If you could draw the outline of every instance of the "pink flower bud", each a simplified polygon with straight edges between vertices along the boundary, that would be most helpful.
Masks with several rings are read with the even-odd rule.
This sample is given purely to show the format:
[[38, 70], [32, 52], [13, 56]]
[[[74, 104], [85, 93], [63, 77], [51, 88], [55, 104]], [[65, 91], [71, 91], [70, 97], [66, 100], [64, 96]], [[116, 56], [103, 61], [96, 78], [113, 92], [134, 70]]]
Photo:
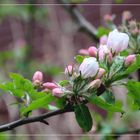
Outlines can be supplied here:
[[108, 39], [107, 35], [102, 35], [104, 36], [101, 36], [100, 40], [100, 44], [105, 45], [107, 44], [107, 39]]
[[97, 48], [93, 46], [89, 47], [88, 51], [89, 55], [95, 57], [97, 54]]
[[136, 57], [135, 55], [130, 55], [126, 57], [125, 60], [125, 66], [129, 66], [130, 65], [135, 61]]
[[51, 90], [58, 87], [55, 83], [49, 82], [45, 82], [47, 83], [43, 83], [43, 87], [44, 87]]
[[68, 65], [65, 69], [65, 74], [71, 76], [72, 76], [73, 72], [73, 66], [72, 65]]
[[101, 68], [100, 67], [96, 78], [98, 79], [102, 77], [105, 73], [105, 69]]
[[103, 60], [105, 56], [106, 55], [110, 53], [110, 51], [106, 45], [100, 45], [99, 49], [98, 50], [99, 60]]
[[103, 60], [105, 56], [104, 52], [102, 51], [104, 50], [99, 50], [98, 54], [99, 56], [99, 60]]
[[113, 57], [111, 52], [110, 52], [107, 57], [108, 58], [108, 62], [111, 63], [112, 63], [112, 61]]
[[114, 15], [107, 14], [104, 16], [104, 20], [107, 22], [110, 22], [114, 20], [115, 16], [114, 18]]
[[54, 88], [52, 91], [52, 95], [56, 96], [57, 97], [61, 97], [63, 94], [64, 93], [61, 88]]
[[49, 92], [49, 89], [46, 88], [42, 91], [45, 92]]
[[39, 71], [36, 71], [33, 76], [32, 81], [33, 79], [33, 83], [38, 84], [36, 83], [41, 83], [43, 79], [43, 73]]
[[89, 55], [89, 54], [88, 50], [84, 49], [80, 49], [79, 52], [79, 54], [84, 55]]
[[97, 79], [93, 81], [88, 85], [88, 89], [99, 88], [101, 84], [101, 80], [99, 79]]
[[126, 21], [126, 20], [130, 20], [132, 17], [132, 15], [130, 11], [124, 11], [122, 15], [122, 19]]

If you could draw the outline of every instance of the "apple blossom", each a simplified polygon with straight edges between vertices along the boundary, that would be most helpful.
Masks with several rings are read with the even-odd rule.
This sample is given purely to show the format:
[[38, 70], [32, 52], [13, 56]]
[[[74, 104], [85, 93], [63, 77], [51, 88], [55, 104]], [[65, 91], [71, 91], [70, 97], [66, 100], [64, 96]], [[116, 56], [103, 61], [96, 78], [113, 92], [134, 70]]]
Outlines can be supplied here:
[[80, 72], [83, 78], [87, 78], [95, 76], [97, 74], [99, 67], [99, 65], [96, 59], [97, 58], [91, 57], [87, 58], [85, 58], [79, 68], [79, 72]]
[[96, 78], [98, 78], [98, 79], [102, 77], [105, 73], [105, 69], [101, 68], [100, 67]]
[[114, 53], [118, 53], [124, 50], [128, 47], [129, 37], [126, 33], [122, 33], [120, 32], [116, 29], [114, 30], [111, 32], [110, 32], [108, 37], [107, 44], [108, 48]]
[[54, 88], [52, 91], [52, 95], [56, 96], [57, 97], [61, 97], [63, 94], [64, 93], [61, 88]]
[[43, 79], [43, 73], [40, 71], [36, 71], [34, 74], [32, 79], [34, 84], [41, 83]]
[[107, 35], [104, 35], [100, 37], [100, 44], [105, 45], [106, 45], [107, 41]]
[[92, 46], [88, 48], [89, 55], [95, 57], [97, 54], [97, 48], [93, 46]]
[[108, 22], [109, 22], [113, 21], [114, 17], [114, 15], [113, 15], [108, 14], [104, 15], [104, 20]]
[[99, 49], [98, 50], [99, 60], [103, 60], [105, 56], [105, 55], [110, 53], [110, 51], [106, 45], [100, 45]]
[[125, 59], [125, 66], [129, 66], [130, 65], [135, 61], [136, 57], [134, 54], [132, 55], [128, 55]]
[[126, 20], [130, 20], [132, 17], [132, 15], [130, 11], [124, 11], [122, 15], [122, 19], [126, 21]]
[[51, 90], [58, 87], [55, 83], [49, 82], [45, 82], [47, 83], [43, 83], [43, 87], [44, 87]]
[[65, 69], [65, 74], [71, 76], [73, 72], [73, 66], [72, 65], [68, 65]]

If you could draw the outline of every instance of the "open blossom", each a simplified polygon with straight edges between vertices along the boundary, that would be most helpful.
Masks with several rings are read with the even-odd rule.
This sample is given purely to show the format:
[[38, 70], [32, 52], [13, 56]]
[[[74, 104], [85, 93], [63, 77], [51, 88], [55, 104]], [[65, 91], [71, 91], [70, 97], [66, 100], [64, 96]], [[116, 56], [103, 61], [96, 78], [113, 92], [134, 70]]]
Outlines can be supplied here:
[[92, 46], [90, 47], [89, 47], [88, 51], [90, 56], [91, 56], [95, 57], [97, 54], [97, 48], [93, 46]]
[[129, 66], [130, 65], [135, 61], [136, 57], [135, 55], [128, 55], [125, 59], [125, 66]]
[[107, 44], [107, 38], [108, 40], [107, 35], [104, 35], [100, 37], [100, 44], [105, 45]]
[[36, 84], [42, 82], [43, 78], [43, 73], [39, 71], [36, 71], [33, 76], [32, 80], [34, 81], [32, 82]]
[[111, 32], [110, 32], [108, 37], [107, 44], [108, 48], [114, 53], [118, 53], [124, 50], [128, 47], [129, 37], [126, 33], [122, 33], [120, 32], [116, 29], [114, 30]]
[[73, 72], [73, 66], [72, 65], [68, 65], [65, 69], [65, 74], [71, 76]]
[[56, 96], [57, 97], [61, 97], [64, 93], [61, 88], [54, 88], [52, 91], [52, 95]]
[[87, 78], [95, 76], [97, 74], [99, 67], [99, 65], [96, 59], [97, 58], [91, 57], [87, 58], [86, 57], [82, 63], [79, 68], [79, 72], [80, 72], [83, 78]]
[[84, 49], [80, 49], [79, 52], [79, 54], [84, 55], [89, 55], [89, 54], [88, 50]]
[[47, 83], [43, 83], [43, 87], [47, 89], [50, 89], [51, 90], [58, 87], [55, 83], [49, 82], [45, 82]]

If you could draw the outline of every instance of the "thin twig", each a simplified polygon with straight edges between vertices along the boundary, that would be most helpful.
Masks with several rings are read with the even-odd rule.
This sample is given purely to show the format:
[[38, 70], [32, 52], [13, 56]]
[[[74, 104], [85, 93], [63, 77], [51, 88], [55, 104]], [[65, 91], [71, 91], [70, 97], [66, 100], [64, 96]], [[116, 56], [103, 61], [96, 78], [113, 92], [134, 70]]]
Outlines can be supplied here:
[[73, 19], [77, 24], [79, 28], [79, 30], [83, 31], [84, 32], [90, 36], [95, 42], [99, 42], [99, 38], [97, 36], [97, 31], [95, 27], [89, 22], [87, 21], [85, 17], [81, 14], [76, 5], [77, 4], [73, 5], [75, 4], [71, 5], [72, 4], [68, 5], [67, 6], [68, 2], [67, 4], [65, 0], [56, 0], [61, 4], [63, 4], [63, 6], [69, 13]]

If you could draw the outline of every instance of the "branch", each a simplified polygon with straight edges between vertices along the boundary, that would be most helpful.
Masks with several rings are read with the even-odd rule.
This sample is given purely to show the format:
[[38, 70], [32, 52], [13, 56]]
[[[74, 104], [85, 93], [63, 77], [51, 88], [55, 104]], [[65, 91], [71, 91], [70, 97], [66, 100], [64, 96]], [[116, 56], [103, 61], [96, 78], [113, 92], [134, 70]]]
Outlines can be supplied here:
[[13, 122], [0, 126], [0, 132], [6, 131], [14, 129], [14, 128], [22, 125], [31, 123], [36, 122], [42, 122], [48, 125], [49, 124], [45, 121], [43, 120], [53, 116], [61, 114], [68, 112], [72, 112], [73, 110], [73, 108], [69, 106], [67, 106], [63, 109], [57, 110], [52, 112], [46, 113], [39, 116], [36, 116], [27, 118], [23, 118]]
[[90, 36], [95, 42], [99, 42], [99, 39], [96, 34], [97, 34], [97, 30], [96, 29], [91, 23], [87, 21], [79, 11], [77, 8], [77, 6], [75, 5], [70, 4], [65, 2], [65, 0], [56, 0], [61, 4], [63, 4], [63, 7], [69, 12], [71, 16], [75, 21], [78, 25], [79, 26], [79, 30], [83, 31], [84, 32]]
[[[0, 126], [0, 132], [2, 132], [14, 129], [15, 128], [22, 125], [31, 123], [35, 122], [39, 122], [43, 123], [47, 125], [49, 125], [47, 121], [44, 120], [46, 119], [56, 115], [62, 114], [68, 112], [73, 112], [73, 107], [69, 104], [63, 109], [58, 110], [51, 112], [47, 113], [37, 116], [23, 118], [13, 122], [3, 125]], [[102, 84], [98, 89], [97, 95], [99, 96], [100, 95], [105, 91], [105, 88]], [[86, 100], [85, 104], [88, 103]]]

